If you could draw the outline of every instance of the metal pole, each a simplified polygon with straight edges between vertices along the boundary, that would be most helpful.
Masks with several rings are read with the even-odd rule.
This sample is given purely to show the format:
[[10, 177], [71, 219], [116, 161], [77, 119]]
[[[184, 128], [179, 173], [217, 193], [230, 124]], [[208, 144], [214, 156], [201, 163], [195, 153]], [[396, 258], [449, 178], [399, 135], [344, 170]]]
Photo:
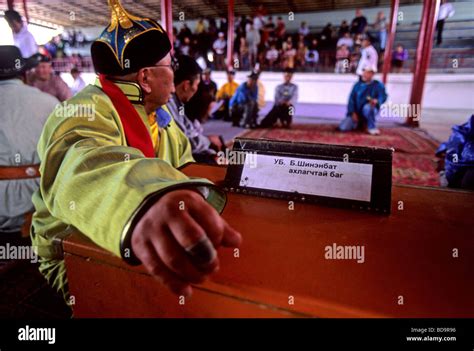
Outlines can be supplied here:
[[234, 38], [234, 0], [229, 0], [228, 3], [228, 18], [227, 23], [228, 27], [227, 34], [227, 58], [226, 63], [228, 67], [231, 66], [233, 67], [233, 60]]
[[419, 127], [419, 120], [414, 118], [413, 112], [416, 110], [412, 106], [419, 105], [420, 109], [416, 109], [421, 111], [421, 105], [423, 95], [424, 85], [431, 58], [431, 52], [433, 44], [433, 36], [435, 29], [438, 12], [440, 4], [440, 0], [425, 0], [423, 6], [423, 11], [418, 40], [415, 62], [413, 81], [410, 98], [410, 103], [412, 108], [409, 109], [412, 114], [407, 117], [406, 124], [412, 127]]
[[166, 31], [171, 43], [172, 47], [172, 53], [173, 51], [173, 29], [172, 8], [172, 0], [161, 0], [161, 19], [162, 25]]
[[389, 31], [384, 53], [383, 74], [382, 80], [385, 85], [387, 82], [387, 76], [390, 71], [391, 67], [392, 56], [393, 42], [394, 44], [397, 23], [397, 19], [399, 6], [399, 0], [391, 0], [391, 7], [390, 20]]

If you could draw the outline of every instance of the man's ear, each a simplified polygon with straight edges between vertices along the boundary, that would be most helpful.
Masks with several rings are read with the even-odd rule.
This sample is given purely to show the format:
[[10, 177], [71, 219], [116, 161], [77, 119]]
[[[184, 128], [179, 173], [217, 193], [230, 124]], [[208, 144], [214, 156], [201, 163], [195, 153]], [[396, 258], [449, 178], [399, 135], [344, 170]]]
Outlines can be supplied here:
[[150, 94], [152, 90], [150, 83], [150, 80], [151, 72], [149, 69], [145, 68], [144, 69], [140, 69], [137, 73], [137, 82], [145, 93]]

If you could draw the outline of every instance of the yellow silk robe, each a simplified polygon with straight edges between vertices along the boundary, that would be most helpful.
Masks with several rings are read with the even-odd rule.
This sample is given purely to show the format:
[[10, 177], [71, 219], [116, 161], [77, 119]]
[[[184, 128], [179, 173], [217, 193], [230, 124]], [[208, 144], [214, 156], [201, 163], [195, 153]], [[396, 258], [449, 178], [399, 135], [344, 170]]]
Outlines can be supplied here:
[[87, 236], [98, 245], [119, 256], [121, 242], [133, 229], [131, 225], [134, 218], [147, 201], [170, 189], [195, 187], [220, 213], [225, 205], [225, 195], [206, 179], [190, 179], [175, 168], [193, 161], [189, 141], [172, 119], [167, 127], [158, 129], [140, 102], [141, 92], [138, 85], [126, 83], [117, 84], [132, 103], [153, 137], [157, 158], [145, 158], [140, 150], [128, 146], [119, 116], [110, 99], [100, 88], [100, 82], [88, 86], [71, 99], [59, 105], [48, 118], [38, 145], [38, 153], [41, 160], [41, 175], [40, 188], [32, 197], [36, 209], [31, 232], [33, 244], [40, 258], [40, 270], [52, 286], [64, 294], [66, 300], [68, 295], [66, 272], [59, 240], [77, 230]]

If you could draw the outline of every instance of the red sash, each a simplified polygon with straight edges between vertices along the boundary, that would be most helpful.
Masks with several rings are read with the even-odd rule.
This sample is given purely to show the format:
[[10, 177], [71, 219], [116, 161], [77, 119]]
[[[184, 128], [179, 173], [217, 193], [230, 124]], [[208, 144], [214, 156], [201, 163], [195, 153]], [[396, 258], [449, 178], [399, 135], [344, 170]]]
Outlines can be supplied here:
[[99, 74], [99, 79], [103, 90], [111, 100], [118, 113], [125, 132], [126, 139], [129, 146], [139, 149], [146, 156], [144, 157], [154, 158], [155, 154], [151, 137], [143, 121], [131, 103], [118, 86], [108, 79], [103, 74]]

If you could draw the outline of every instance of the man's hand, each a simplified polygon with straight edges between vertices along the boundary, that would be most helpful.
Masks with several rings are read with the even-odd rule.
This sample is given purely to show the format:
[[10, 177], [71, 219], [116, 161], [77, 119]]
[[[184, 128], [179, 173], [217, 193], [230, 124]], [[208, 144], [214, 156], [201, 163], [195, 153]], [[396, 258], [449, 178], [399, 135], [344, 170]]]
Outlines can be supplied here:
[[132, 233], [131, 243], [133, 252], [141, 261], [147, 270], [177, 295], [191, 296], [192, 291], [191, 284], [202, 283], [208, 275], [219, 270], [219, 261], [216, 250], [221, 246], [232, 247], [238, 247], [241, 242], [241, 235], [222, 219], [216, 210], [204, 200], [198, 192], [191, 190], [176, 190], [165, 194], [144, 214], [135, 227]]
[[378, 102], [378, 100], [374, 98], [375, 99], [371, 99], [370, 102], [371, 106], [376, 106]]
[[351, 116], [353, 121], [357, 123], [359, 120], [359, 118], [356, 112], [353, 112]]

